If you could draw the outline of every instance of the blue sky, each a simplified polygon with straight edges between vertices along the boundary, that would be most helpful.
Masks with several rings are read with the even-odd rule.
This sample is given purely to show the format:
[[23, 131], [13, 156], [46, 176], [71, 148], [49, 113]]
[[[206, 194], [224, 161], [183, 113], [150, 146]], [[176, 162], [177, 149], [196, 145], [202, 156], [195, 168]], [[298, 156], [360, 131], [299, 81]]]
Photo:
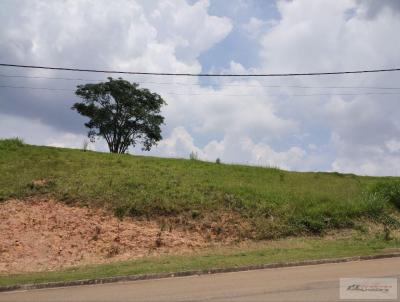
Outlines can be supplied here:
[[227, 16], [232, 20], [233, 26], [232, 30], [223, 41], [215, 45], [210, 49], [199, 57], [203, 69], [207, 72], [214, 69], [228, 68], [231, 60], [238, 62], [246, 68], [257, 67], [259, 62], [259, 56], [260, 46], [256, 40], [250, 38], [244, 31], [242, 26], [248, 23], [251, 18], [256, 18], [266, 22], [279, 19], [279, 14], [276, 7], [275, 1], [266, 0], [234, 1], [227, 5], [227, 1], [215, 0], [210, 2], [209, 12], [214, 15], [219, 16]]
[[[212, 0], [154, 0], [150, 1], [130, 0], [109, 1], [101, 0], [62, 1], [32, 0], [2, 0], [0, 4], [0, 61], [20, 64], [144, 71], [239, 73], [304, 72], [392, 68], [400, 66], [400, 2], [395, 0], [304, 0], [294, 1], [238, 0], [234, 1]], [[125, 77], [159, 93], [168, 103], [163, 112], [167, 120], [163, 128], [163, 139], [150, 155], [188, 158], [190, 152], [198, 152], [200, 159], [212, 161], [218, 158], [227, 163], [241, 163], [304, 171], [334, 171], [372, 175], [400, 175], [400, 156], [399, 89], [379, 89], [367, 87], [399, 88], [400, 73], [390, 73], [344, 76], [277, 78], [168, 78], [131, 76]], [[86, 82], [78, 79], [68, 81], [54, 80], [47, 77], [64, 77], [103, 81], [107, 75], [0, 68], [0, 85], [69, 89], [64, 91], [0, 88], [0, 137], [18, 136], [33, 144], [80, 148], [86, 136], [85, 119], [69, 109], [78, 100], [74, 93], [76, 85]], [[103, 141], [99, 140], [90, 148], [101, 151], [108, 151]], [[137, 148], [130, 153], [144, 153]], [[16, 78], [9, 75], [25, 76]]]

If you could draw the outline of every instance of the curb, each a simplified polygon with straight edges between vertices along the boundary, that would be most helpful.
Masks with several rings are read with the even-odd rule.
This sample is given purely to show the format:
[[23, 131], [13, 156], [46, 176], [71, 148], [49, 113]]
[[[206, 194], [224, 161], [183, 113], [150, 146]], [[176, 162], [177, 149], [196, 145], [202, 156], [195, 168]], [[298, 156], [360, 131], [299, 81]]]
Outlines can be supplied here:
[[400, 252], [396, 253], [377, 254], [368, 256], [355, 256], [351, 257], [301, 261], [293, 262], [253, 265], [237, 267], [223, 268], [219, 268], [200, 270], [183, 271], [166, 273], [145, 274], [109, 277], [96, 279], [89, 279], [68, 281], [52, 282], [32, 284], [23, 284], [7, 286], [0, 286], [0, 292], [4, 292], [20, 290], [45, 289], [50, 288], [74, 286], [89, 285], [110, 283], [126, 281], [133, 281], [159, 279], [178, 277], [224, 273], [266, 269], [290, 267], [337, 263], [356, 261], [380, 259], [389, 258], [400, 257]]

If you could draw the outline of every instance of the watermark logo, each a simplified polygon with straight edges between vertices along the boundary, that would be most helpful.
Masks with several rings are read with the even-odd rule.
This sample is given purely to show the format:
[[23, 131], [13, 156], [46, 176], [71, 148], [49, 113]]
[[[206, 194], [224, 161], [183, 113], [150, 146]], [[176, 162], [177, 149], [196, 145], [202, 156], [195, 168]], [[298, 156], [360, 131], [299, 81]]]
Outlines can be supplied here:
[[377, 300], [396, 300], [398, 296], [397, 282], [397, 278], [340, 278], [340, 299], [353, 299], [360, 300], [358, 299]]

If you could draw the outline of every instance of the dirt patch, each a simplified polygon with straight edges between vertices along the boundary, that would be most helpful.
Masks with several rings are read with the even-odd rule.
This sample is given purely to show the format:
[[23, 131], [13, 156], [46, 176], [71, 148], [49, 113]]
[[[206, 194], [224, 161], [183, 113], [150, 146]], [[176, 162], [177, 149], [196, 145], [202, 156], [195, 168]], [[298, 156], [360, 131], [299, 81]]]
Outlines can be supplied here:
[[180, 253], [202, 248], [211, 245], [212, 241], [196, 229], [178, 228], [176, 226], [162, 227], [159, 222], [138, 220], [127, 218], [121, 221], [99, 210], [70, 206], [51, 200], [31, 200], [11, 200], [0, 204], [0, 273], [11, 273], [35, 271], [52, 270], [76, 265], [100, 263], [138, 258], [163, 253]]

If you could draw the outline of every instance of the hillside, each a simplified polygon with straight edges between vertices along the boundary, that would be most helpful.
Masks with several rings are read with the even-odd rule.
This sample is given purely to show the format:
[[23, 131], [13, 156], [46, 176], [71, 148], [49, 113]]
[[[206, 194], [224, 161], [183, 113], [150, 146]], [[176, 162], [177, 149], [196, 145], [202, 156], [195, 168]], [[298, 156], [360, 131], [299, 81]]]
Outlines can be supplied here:
[[400, 180], [396, 178], [363, 177], [350, 174], [328, 173], [304, 173], [284, 171], [276, 168], [269, 168], [211, 163], [194, 160], [173, 159], [113, 154], [58, 148], [27, 145], [15, 139], [0, 141], [0, 200], [4, 201], [14, 198], [22, 199], [34, 196], [47, 196], [66, 204], [105, 209], [118, 217], [126, 216], [159, 220], [163, 229], [172, 225], [185, 226], [189, 229], [212, 230], [214, 235], [224, 237], [265, 239], [308, 234], [321, 234], [328, 230], [347, 228], [362, 228], [365, 223], [372, 222], [384, 225], [388, 228], [396, 227], [397, 222], [400, 192]]

